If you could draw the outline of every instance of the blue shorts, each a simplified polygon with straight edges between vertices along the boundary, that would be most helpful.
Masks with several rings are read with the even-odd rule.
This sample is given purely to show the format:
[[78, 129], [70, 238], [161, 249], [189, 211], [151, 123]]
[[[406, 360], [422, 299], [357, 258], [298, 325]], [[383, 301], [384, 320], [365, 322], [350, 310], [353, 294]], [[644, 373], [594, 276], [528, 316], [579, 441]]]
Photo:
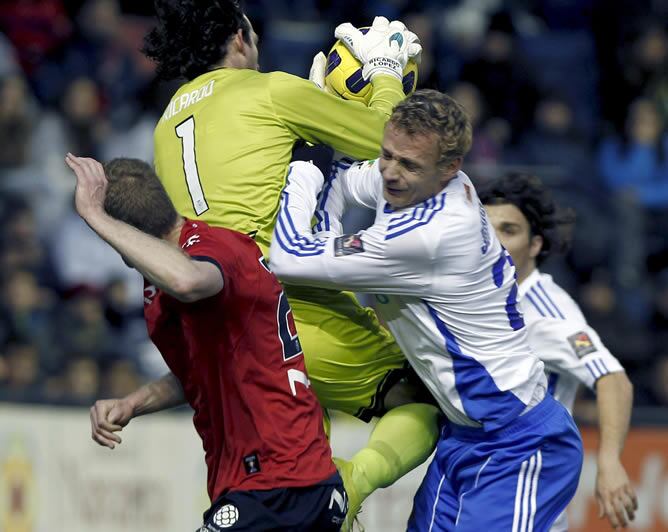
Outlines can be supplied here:
[[447, 423], [441, 433], [435, 456], [420, 487], [415, 496], [413, 510], [408, 523], [408, 531], [432, 532], [445, 531], [543, 532], [549, 530], [552, 523], [566, 507], [576, 491], [583, 459], [582, 443], [578, 430], [571, 416], [561, 404], [548, 395], [541, 403], [503, 428], [491, 432]]
[[322, 482], [312, 486], [297, 488], [279, 488], [264, 490], [232, 491], [220, 496], [204, 515], [204, 523], [198, 532], [254, 532], [258, 531], [291, 532], [338, 532], [347, 512], [347, 498], [339, 472]]

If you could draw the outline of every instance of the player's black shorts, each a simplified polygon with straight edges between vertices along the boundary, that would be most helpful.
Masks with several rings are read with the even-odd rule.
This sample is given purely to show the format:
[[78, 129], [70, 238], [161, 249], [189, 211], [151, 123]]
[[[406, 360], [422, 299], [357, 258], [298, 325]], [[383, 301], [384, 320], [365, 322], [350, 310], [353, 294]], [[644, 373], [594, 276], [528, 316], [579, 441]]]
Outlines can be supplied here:
[[331, 477], [313, 486], [297, 488], [283, 488], [229, 492], [219, 497], [204, 515], [203, 524], [198, 532], [234, 532], [245, 531], [306, 532], [335, 532], [339, 530], [347, 512], [348, 501], [341, 478], [337, 472]]

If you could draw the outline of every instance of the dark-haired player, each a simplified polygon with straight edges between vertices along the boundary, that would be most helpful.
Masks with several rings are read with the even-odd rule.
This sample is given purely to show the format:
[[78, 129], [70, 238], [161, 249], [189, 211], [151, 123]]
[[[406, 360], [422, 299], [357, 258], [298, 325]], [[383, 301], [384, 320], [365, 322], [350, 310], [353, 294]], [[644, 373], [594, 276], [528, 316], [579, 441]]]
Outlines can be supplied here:
[[[404, 96], [401, 78], [406, 61], [420, 52], [415, 36], [399, 22], [377, 17], [365, 35], [347, 23], [337, 27], [336, 34], [362, 62], [364, 74], [374, 87], [369, 107], [328, 94], [309, 81], [281, 72], [258, 73], [257, 35], [236, 0], [157, 0], [157, 27], [146, 36], [145, 53], [156, 61], [158, 72], [163, 78], [182, 78], [186, 81], [173, 96], [155, 129], [155, 169], [178, 211], [188, 217], [240, 231], [251, 236], [265, 253], [268, 249], [293, 146], [298, 139], [326, 144], [358, 160], [378, 157], [383, 128], [393, 108]], [[371, 310], [363, 308], [350, 293], [286, 286], [313, 386], [322, 405], [368, 420], [394, 406], [406, 361], [399, 347]], [[383, 417], [375, 435], [384, 441], [356, 457], [364, 464], [364, 472], [342, 464], [344, 479], [358, 477], [365, 493], [379, 486], [387, 486], [428, 457], [438, 434], [435, 407], [405, 405]], [[349, 487], [352, 515], [363, 496]]]
[[[620, 364], [601, 341], [597, 333], [589, 326], [575, 301], [547, 274], [540, 272], [538, 266], [552, 254], [566, 251], [574, 218], [570, 212], [558, 209], [550, 193], [536, 176], [522, 174], [509, 174], [491, 182], [479, 190], [479, 195], [501, 242], [511, 255], [515, 263], [519, 286], [519, 293], [532, 350], [545, 362], [549, 392], [571, 412], [580, 382], [596, 391], [599, 414], [600, 438], [596, 491], [601, 513], [606, 515], [613, 527], [626, 526], [637, 508], [636, 496], [620, 458], [629, 424], [632, 401], [632, 386]], [[567, 517], [564, 511], [552, 527], [553, 532], [567, 531]]]
[[247, 235], [180, 217], [150, 166], [135, 159], [115, 159], [104, 168], [97, 161], [68, 155], [67, 162], [77, 176], [76, 207], [83, 220], [145, 277], [144, 310], [149, 334], [172, 371], [164, 378], [144, 386], [124, 398], [99, 401], [90, 409], [93, 440], [111, 448], [122, 441], [117, 434], [132, 418], [187, 402], [194, 408], [193, 423], [203, 442], [208, 473], [208, 491], [213, 506], [205, 513], [202, 531], [338, 530], [346, 514], [346, 496], [324, 432], [321, 408], [310, 386], [288, 303], [279, 283], [266, 266], [258, 246]]

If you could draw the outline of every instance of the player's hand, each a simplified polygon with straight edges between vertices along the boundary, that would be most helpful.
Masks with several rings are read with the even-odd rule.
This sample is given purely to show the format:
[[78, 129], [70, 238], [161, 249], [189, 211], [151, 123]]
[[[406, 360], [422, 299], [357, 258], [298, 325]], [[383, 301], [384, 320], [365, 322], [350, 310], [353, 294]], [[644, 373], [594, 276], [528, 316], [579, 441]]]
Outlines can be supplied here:
[[314, 58], [312, 64], [309, 74], [309, 80], [322, 90], [326, 90], [325, 79], [327, 58], [323, 52], [319, 52]]
[[409, 59], [414, 58], [418, 63], [422, 49], [417, 36], [408, 30], [402, 22], [398, 21], [389, 22], [385, 17], [376, 17], [372, 25], [365, 34], [349, 23], [340, 24], [335, 30], [335, 37], [343, 42], [350, 51], [363, 65], [363, 75], [365, 79], [370, 79], [379, 74], [392, 75], [401, 80], [403, 76], [403, 71]]
[[613, 528], [625, 527], [634, 519], [638, 504], [637, 497], [626, 472], [619, 460], [615, 459], [599, 462], [596, 483], [596, 495], [599, 506], [599, 518], [606, 516]]
[[319, 169], [323, 176], [329, 176], [331, 169], [334, 154], [334, 150], [329, 146], [321, 144], [311, 145], [300, 139], [295, 145], [293, 149], [291, 162], [300, 161], [305, 161], [311, 163]]
[[66, 163], [75, 173], [77, 180], [75, 191], [75, 207], [80, 216], [85, 220], [90, 216], [104, 211], [104, 201], [107, 184], [107, 179], [102, 164], [91, 158], [78, 157], [68, 153], [65, 159]]
[[99, 400], [90, 408], [90, 415], [92, 435], [92, 439], [100, 445], [114, 449], [116, 445], [122, 442], [121, 437], [116, 433], [121, 431], [127, 425], [134, 415], [134, 411], [130, 402], [125, 399], [110, 399], [106, 400]]

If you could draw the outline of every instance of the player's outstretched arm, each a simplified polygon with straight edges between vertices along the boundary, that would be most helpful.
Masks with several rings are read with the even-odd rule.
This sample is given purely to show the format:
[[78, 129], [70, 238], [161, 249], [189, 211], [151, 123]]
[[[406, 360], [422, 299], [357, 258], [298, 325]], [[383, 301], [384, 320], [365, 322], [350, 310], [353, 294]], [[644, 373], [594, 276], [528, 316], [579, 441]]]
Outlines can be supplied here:
[[629, 426], [633, 398], [632, 385], [624, 372], [616, 372], [601, 377], [596, 384], [597, 402], [599, 414], [599, 422], [600, 440], [598, 458], [598, 469], [596, 483], [596, 495], [598, 500], [600, 517], [605, 515], [614, 528], [627, 526], [634, 518], [638, 505], [637, 497], [620, 458]]
[[431, 272], [433, 265], [421, 236], [413, 234], [407, 240], [387, 240], [377, 225], [358, 235], [339, 235], [333, 232], [320, 233], [314, 238], [310, 225], [316, 204], [316, 197], [323, 185], [324, 177], [315, 166], [304, 162], [292, 163], [286, 186], [283, 193], [270, 249], [271, 269], [282, 280], [289, 283], [362, 292], [411, 295], [423, 295], [430, 287], [422, 270]]
[[[571, 375], [596, 392], [599, 415], [600, 439], [596, 491], [601, 518], [605, 515], [613, 526], [624, 526], [633, 516], [637, 506], [637, 499], [620, 459], [629, 425], [632, 402], [632, 386], [621, 365], [605, 346], [596, 332], [584, 322], [555, 319], [543, 319], [530, 325], [530, 335], [537, 346], [550, 346], [546, 349], [536, 349], [550, 371]], [[582, 345], [576, 345], [575, 339], [581, 340]]]
[[117, 434], [135, 417], [171, 408], [185, 403], [185, 397], [180, 382], [173, 374], [169, 373], [160, 379], [144, 385], [134, 392], [123, 398], [115, 399], [98, 400], [90, 409], [90, 416], [92, 435], [92, 439], [100, 445], [113, 449], [118, 444], [122, 443], [121, 437]]
[[102, 165], [94, 159], [77, 157], [69, 153], [66, 158], [66, 162], [76, 175], [75, 204], [78, 213], [99, 236], [107, 242], [147, 279], [156, 286], [182, 302], [191, 302], [210, 297], [223, 289], [223, 277], [221, 271], [212, 263], [192, 260], [176, 246], [164, 240], [156, 238], [108, 215], [104, 209], [104, 200], [108, 183]]
[[[352, 206], [374, 209], [381, 190], [382, 181], [377, 166], [377, 161], [364, 161], [356, 163], [347, 162], [343, 160], [333, 162], [333, 151], [328, 145], [310, 145], [300, 140], [293, 149], [292, 162], [305, 161], [314, 164], [327, 178], [318, 197], [316, 210], [314, 214], [317, 222], [313, 230], [316, 234], [322, 231], [341, 234], [343, 229], [341, 220], [346, 209]], [[305, 167], [294, 169], [291, 165], [290, 173], [295, 172], [295, 179]]]
[[342, 41], [363, 65], [363, 74], [373, 84], [373, 92], [368, 108], [356, 102], [349, 102], [323, 91], [324, 84], [325, 56], [319, 53], [315, 58], [310, 73], [311, 82], [279, 72], [270, 75], [270, 94], [276, 115], [296, 137], [315, 143], [328, 144], [338, 151], [359, 159], [370, 159], [378, 156], [384, 126], [391, 114], [393, 109], [404, 97], [402, 82], [403, 69], [410, 58], [420, 61], [421, 48], [417, 36], [411, 32], [399, 21], [389, 22], [385, 17], [376, 17], [369, 31], [364, 34], [349, 23], [339, 25], [336, 29], [335, 36]]
[[403, 89], [400, 82], [387, 76], [381, 78], [379, 90], [374, 84], [374, 94], [369, 108], [358, 102], [348, 101], [321, 90], [313, 82], [285, 73], [275, 72], [270, 74], [270, 93], [274, 111], [277, 117], [293, 135], [295, 139], [302, 139], [310, 142], [330, 145], [336, 150], [357, 159], [370, 159], [378, 156], [385, 124], [389, 118], [395, 105], [404, 98]]

